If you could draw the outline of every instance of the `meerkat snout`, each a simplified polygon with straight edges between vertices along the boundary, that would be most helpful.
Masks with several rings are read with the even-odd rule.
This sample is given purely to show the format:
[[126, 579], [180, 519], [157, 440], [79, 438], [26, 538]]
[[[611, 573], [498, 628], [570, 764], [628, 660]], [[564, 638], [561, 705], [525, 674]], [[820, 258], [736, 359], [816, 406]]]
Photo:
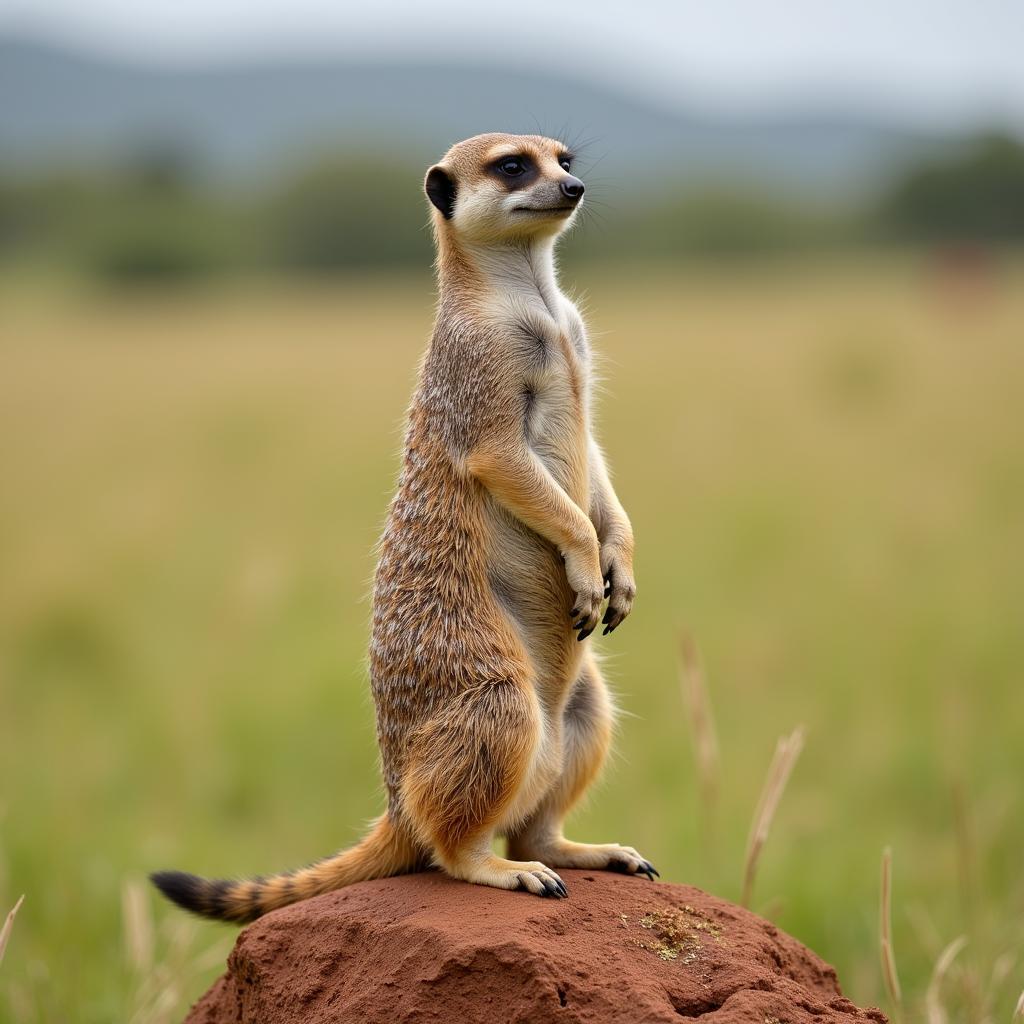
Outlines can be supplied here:
[[581, 180], [571, 175], [569, 175], [560, 182], [560, 190], [565, 197], [577, 203], [581, 200], [585, 190], [585, 185]]

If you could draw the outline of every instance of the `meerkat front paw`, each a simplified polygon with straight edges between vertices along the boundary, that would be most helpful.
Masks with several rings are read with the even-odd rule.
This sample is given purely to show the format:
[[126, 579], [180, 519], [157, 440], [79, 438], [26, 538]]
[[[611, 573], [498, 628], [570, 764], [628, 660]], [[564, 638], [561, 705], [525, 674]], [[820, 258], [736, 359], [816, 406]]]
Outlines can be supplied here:
[[632, 559], [626, 556], [616, 545], [605, 545], [601, 552], [601, 562], [603, 578], [605, 586], [604, 596], [608, 598], [608, 604], [602, 622], [605, 626], [602, 636], [614, 631], [631, 612], [636, 593], [636, 586], [632, 569]]
[[604, 598], [604, 585], [597, 543], [591, 548], [578, 552], [568, 552], [564, 555], [567, 580], [575, 595], [573, 607], [569, 614], [573, 629], [579, 631], [577, 640], [582, 641], [593, 632], [598, 623]]

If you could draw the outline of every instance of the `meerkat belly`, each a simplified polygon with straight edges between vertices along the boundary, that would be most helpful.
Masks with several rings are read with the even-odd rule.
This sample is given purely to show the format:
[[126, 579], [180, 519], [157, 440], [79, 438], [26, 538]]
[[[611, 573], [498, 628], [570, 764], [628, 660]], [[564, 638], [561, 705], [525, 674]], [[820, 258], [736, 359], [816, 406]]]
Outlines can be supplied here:
[[528, 386], [524, 426], [527, 442], [562, 488], [575, 503], [585, 510], [589, 500], [589, 478], [582, 371], [568, 355], [559, 352], [549, 360], [547, 368], [530, 380]]
[[[575, 596], [566, 580], [564, 562], [556, 546], [528, 527], [493, 500], [489, 510], [491, 542], [488, 570], [494, 594], [507, 614], [513, 619], [537, 671], [539, 687], [553, 705], [558, 703], [577, 674], [581, 651], [570, 628], [569, 613]], [[572, 501], [585, 510], [589, 503], [589, 480], [585, 432], [578, 391], [566, 372], [553, 372], [535, 381], [530, 392], [524, 427], [530, 447]]]

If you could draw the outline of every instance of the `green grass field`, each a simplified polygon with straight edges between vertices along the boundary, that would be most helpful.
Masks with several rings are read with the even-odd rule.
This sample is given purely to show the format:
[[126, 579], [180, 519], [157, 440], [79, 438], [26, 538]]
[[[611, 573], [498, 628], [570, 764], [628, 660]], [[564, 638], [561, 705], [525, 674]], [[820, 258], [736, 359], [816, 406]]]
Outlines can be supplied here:
[[[895, 948], [910, 1020], [924, 1019], [923, 996], [939, 950], [962, 933], [970, 938], [942, 988], [954, 1019], [1009, 1021], [1024, 972], [1024, 266], [1010, 260], [982, 279], [954, 280], [918, 258], [866, 256], [778, 266], [682, 267], [621, 277], [590, 269], [582, 281], [605, 380], [597, 415], [619, 491], [637, 530], [639, 599], [632, 619], [601, 647], [624, 709], [615, 761], [571, 831], [579, 838], [637, 845], [663, 874], [738, 899], [749, 823], [778, 737], [803, 723], [807, 737], [763, 856], [753, 904], [834, 964], [856, 1002], [886, 1005], [878, 963], [877, 914], [881, 848], [893, 845]], [[373, 549], [397, 471], [403, 414], [433, 311], [429, 280], [369, 278], [318, 287], [260, 282], [172, 295], [111, 296], [40, 282], [0, 283], [0, 913], [26, 893], [0, 973], [0, 1019], [22, 1022], [176, 1021], [215, 976], [234, 931], [190, 920], [136, 886], [148, 870], [174, 866], [211, 874], [263, 872], [303, 863], [352, 841], [382, 805], [365, 662]], [[680, 628], [697, 637], [710, 687], [722, 753], [714, 819], [702, 813], [677, 671]], [[155, 972], [147, 950], [150, 918], [155, 926]]]

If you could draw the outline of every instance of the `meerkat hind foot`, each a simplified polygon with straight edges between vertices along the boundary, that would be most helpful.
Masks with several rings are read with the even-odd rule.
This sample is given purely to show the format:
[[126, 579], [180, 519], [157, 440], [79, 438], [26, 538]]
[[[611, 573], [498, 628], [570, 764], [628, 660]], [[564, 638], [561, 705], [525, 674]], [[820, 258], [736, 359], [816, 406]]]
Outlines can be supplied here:
[[560, 899], [568, 896], [568, 891], [563, 881], [555, 872], [539, 861], [522, 861], [508, 860], [492, 854], [471, 865], [463, 865], [449, 871], [454, 877], [472, 883], [510, 890], [522, 890], [538, 896]]
[[539, 853], [546, 861], [562, 868], [609, 870], [632, 875], [643, 875], [652, 880], [660, 875], [656, 868], [632, 847], [615, 844], [587, 844], [574, 842], [562, 839], [549, 844]]

